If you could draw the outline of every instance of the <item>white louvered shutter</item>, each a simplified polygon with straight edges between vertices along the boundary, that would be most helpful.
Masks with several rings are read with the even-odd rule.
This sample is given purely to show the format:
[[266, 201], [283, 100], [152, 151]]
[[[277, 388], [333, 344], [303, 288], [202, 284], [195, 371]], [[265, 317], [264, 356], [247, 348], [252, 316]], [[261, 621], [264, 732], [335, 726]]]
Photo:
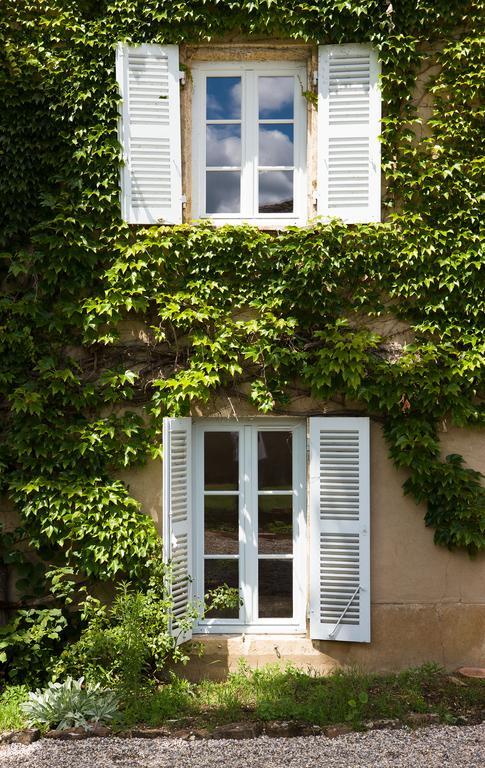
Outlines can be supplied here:
[[182, 222], [179, 56], [178, 46], [149, 44], [134, 47], [119, 43], [117, 48], [116, 73], [122, 99], [119, 134], [123, 149], [124, 165], [121, 171], [121, 200], [122, 216], [128, 223], [149, 224], [160, 222], [174, 224]]
[[370, 576], [369, 423], [367, 418], [311, 417], [310, 422], [310, 634], [312, 639], [370, 642]]
[[375, 51], [370, 45], [352, 44], [353, 45], [319, 46], [318, 145], [318, 214], [324, 216], [337, 216], [349, 223], [380, 221], [381, 211], [380, 129], [381, 98], [378, 79], [381, 68]]
[[177, 621], [184, 615], [186, 608], [192, 597], [192, 511], [191, 488], [191, 418], [164, 418], [163, 423], [163, 536], [165, 561], [171, 563], [171, 589], [173, 601], [173, 614], [171, 624], [171, 632], [181, 643], [191, 638], [191, 633], [181, 631]]

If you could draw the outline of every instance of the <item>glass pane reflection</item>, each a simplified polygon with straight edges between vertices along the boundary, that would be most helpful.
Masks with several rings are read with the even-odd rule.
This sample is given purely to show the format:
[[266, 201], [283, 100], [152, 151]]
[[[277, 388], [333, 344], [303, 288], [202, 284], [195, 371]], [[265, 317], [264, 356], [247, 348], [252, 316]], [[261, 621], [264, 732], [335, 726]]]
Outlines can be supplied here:
[[240, 171], [208, 171], [206, 174], [206, 213], [210, 214], [221, 213], [240, 213]]
[[292, 490], [292, 433], [288, 431], [258, 431], [258, 490]]
[[259, 554], [292, 554], [293, 548], [293, 523], [292, 496], [259, 496], [258, 529], [258, 548]]
[[239, 513], [239, 496], [206, 495], [204, 501], [204, 546], [205, 554], [239, 554], [239, 525], [238, 521]]
[[[205, 579], [204, 592], [206, 593], [211, 590], [224, 585], [233, 588], [239, 589], [239, 564], [238, 560], [221, 559], [207, 559], [204, 561], [205, 573]], [[237, 606], [233, 608], [223, 608], [215, 609], [206, 613], [206, 618], [233, 618], [237, 619], [239, 616], [239, 610]]]
[[258, 79], [259, 115], [259, 119], [294, 119], [294, 78], [286, 76], [260, 76]]
[[206, 83], [206, 117], [208, 120], [231, 119], [241, 119], [241, 77], [208, 77]]
[[259, 171], [259, 213], [284, 213], [293, 212], [293, 171]]
[[293, 135], [293, 125], [278, 124], [274, 125], [270, 125], [265, 124], [259, 126], [259, 166], [293, 166], [294, 162], [293, 155], [293, 148], [294, 144]]
[[258, 576], [259, 582], [259, 601], [258, 605], [259, 613], [259, 618], [291, 618], [293, 614], [293, 560], [270, 560], [259, 560]]
[[205, 432], [204, 439], [204, 472], [205, 490], [238, 490], [239, 484], [239, 436], [237, 432], [221, 431]]
[[206, 131], [206, 163], [208, 167], [227, 166], [240, 166], [241, 162], [241, 128], [240, 124], [230, 125], [220, 125], [208, 124]]

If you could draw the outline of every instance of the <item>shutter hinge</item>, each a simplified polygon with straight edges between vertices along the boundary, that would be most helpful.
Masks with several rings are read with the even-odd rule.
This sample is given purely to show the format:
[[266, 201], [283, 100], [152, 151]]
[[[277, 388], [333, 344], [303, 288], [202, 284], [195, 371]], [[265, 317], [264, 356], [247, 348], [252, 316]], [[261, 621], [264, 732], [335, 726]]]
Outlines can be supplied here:
[[179, 70], [178, 75], [181, 86], [186, 84], [186, 76], [185, 71], [181, 70]]
[[314, 86], [316, 86], [318, 83], [318, 70], [314, 70], [312, 73], [312, 81]]
[[186, 206], [187, 203], [187, 199], [185, 194], [182, 194], [180, 199], [183, 206]]

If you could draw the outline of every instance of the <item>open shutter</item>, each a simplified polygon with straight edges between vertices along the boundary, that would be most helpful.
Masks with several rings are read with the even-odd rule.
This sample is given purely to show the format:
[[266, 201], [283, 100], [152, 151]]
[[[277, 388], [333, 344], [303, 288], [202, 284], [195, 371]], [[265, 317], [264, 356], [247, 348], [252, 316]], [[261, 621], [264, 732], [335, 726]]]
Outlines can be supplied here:
[[121, 198], [122, 216], [128, 223], [141, 224], [151, 224], [160, 221], [171, 224], [182, 223], [181, 158], [179, 62], [178, 46], [149, 44], [134, 47], [119, 43], [117, 48], [116, 73], [122, 99], [120, 122], [120, 138], [123, 148], [124, 165], [121, 171]]
[[310, 633], [311, 639], [370, 642], [370, 574], [369, 427], [368, 418], [311, 417], [310, 422]]
[[181, 632], [178, 620], [183, 616], [192, 596], [192, 585], [191, 580], [192, 560], [191, 461], [191, 418], [163, 418], [163, 536], [165, 561], [171, 563], [171, 589], [173, 601], [173, 612], [170, 630], [173, 636], [177, 636], [179, 642], [183, 642], [191, 638], [191, 632]]
[[381, 101], [378, 81], [380, 66], [376, 52], [371, 46], [362, 44], [319, 46], [318, 143], [318, 214], [324, 216], [337, 216], [350, 223], [379, 221], [381, 212], [380, 165], [380, 144], [379, 140]]

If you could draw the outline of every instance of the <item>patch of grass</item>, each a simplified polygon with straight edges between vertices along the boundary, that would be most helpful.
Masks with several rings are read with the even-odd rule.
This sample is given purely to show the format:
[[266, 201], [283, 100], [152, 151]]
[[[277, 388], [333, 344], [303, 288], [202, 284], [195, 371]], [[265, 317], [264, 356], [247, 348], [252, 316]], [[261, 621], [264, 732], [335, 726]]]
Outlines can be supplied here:
[[253, 671], [242, 664], [238, 671], [230, 675], [225, 682], [204, 681], [195, 685], [173, 675], [168, 684], [146, 692], [132, 701], [127, 701], [123, 721], [125, 726], [143, 723], [153, 726], [162, 725], [168, 719], [192, 718], [199, 727], [208, 727], [246, 719], [271, 720], [297, 720], [324, 726], [347, 721], [357, 726], [364, 721], [385, 718], [404, 719], [409, 712], [438, 712], [444, 722], [454, 722], [458, 716], [477, 717], [485, 708], [485, 683], [480, 680], [463, 680], [463, 685], [455, 682], [437, 665], [427, 665], [398, 674], [386, 675], [367, 674], [356, 670], [339, 671], [327, 676], [320, 676], [311, 671], [305, 672], [291, 666], [281, 669], [276, 666], [268, 666]]
[[0, 732], [5, 731], [23, 729], [26, 725], [26, 720], [20, 709], [20, 704], [27, 699], [28, 689], [26, 686], [19, 685], [17, 686], [7, 686], [0, 695]]

